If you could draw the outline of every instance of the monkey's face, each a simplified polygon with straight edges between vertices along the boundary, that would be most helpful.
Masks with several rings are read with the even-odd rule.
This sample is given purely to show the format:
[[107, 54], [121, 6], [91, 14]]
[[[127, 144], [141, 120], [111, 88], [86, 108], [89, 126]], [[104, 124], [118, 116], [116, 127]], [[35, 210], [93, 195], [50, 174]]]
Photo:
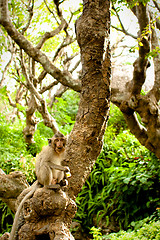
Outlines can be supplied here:
[[54, 146], [55, 152], [60, 153], [63, 151], [64, 151], [64, 149], [66, 142], [64, 138], [56, 138], [54, 141]]

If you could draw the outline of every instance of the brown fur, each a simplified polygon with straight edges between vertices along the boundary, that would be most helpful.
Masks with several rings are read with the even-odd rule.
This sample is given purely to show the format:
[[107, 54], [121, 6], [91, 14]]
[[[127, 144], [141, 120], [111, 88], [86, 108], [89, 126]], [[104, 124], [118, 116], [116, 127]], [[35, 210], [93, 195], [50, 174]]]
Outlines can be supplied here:
[[55, 134], [52, 139], [49, 139], [49, 145], [47, 146], [41, 151], [36, 160], [35, 171], [36, 169], [36, 175], [39, 182], [40, 183], [45, 186], [47, 185], [51, 185], [53, 181], [54, 183], [56, 180], [58, 184], [64, 177], [64, 172], [62, 171], [67, 171], [67, 168], [62, 166], [61, 165], [62, 160], [64, 159], [65, 151], [65, 147], [66, 141], [63, 135], [62, 136], [57, 134]]

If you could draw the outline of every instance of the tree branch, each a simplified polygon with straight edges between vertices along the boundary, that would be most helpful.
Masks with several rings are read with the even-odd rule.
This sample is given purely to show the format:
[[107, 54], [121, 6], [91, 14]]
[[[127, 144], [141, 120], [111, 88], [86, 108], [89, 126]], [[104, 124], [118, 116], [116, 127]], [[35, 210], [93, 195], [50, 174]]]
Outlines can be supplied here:
[[29, 12], [28, 22], [27, 23], [25, 27], [23, 28], [21, 33], [24, 34], [29, 27], [33, 16], [33, 15], [34, 1], [35, 0], [32, 0], [32, 4], [30, 7], [30, 1], [29, 3], [27, 11]]
[[139, 47], [139, 56], [136, 60], [133, 65], [134, 67], [133, 77], [132, 84], [132, 95], [139, 94], [140, 94], [142, 86], [144, 83], [146, 79], [146, 71], [148, 66], [148, 61], [146, 57], [150, 50], [150, 46], [149, 41], [150, 35], [147, 30], [148, 30], [149, 26], [149, 16], [147, 10], [147, 6], [144, 6], [143, 3], [140, 3], [138, 7], [137, 5], [137, 16], [140, 28]]
[[160, 83], [160, 55], [157, 50], [157, 53], [156, 50], [160, 48], [157, 34], [155, 26], [155, 24], [154, 24], [152, 29], [151, 40], [151, 44], [152, 52], [156, 51], [155, 52], [154, 57], [153, 56], [154, 68], [154, 75], [155, 73], [154, 85], [152, 89], [148, 94], [150, 95], [154, 95], [156, 99], [157, 103], [160, 99], [160, 93], [159, 89]]
[[12, 211], [15, 212], [15, 202], [17, 198], [22, 191], [29, 186], [29, 185], [26, 180], [25, 176], [20, 172], [16, 171], [11, 173], [8, 175], [7, 175], [2, 171], [0, 171], [0, 183], [1, 181], [0, 188], [0, 198], [1, 198], [3, 202], [5, 202]]
[[[28, 77], [26, 73], [23, 61], [23, 57], [21, 55], [21, 64], [23, 73], [26, 79], [27, 85], [32, 95], [33, 94], [39, 101], [41, 105], [40, 107], [36, 102], [35, 100], [35, 104], [37, 105], [37, 109], [41, 114], [43, 118], [44, 122], [44, 124], [48, 127], [50, 127], [53, 131], [53, 133], [58, 132], [59, 132], [58, 126], [54, 118], [49, 114], [46, 104], [45, 100], [42, 98], [36, 89], [33, 84]], [[32, 76], [29, 77], [32, 78]]]
[[58, 81], [55, 81], [53, 82], [47, 86], [42, 87], [42, 89], [38, 92], [41, 94], [48, 90], [49, 90], [54, 86], [58, 84]]
[[128, 32], [125, 28], [121, 20], [119, 15], [114, 6], [112, 2], [112, 8], [115, 12], [117, 17], [122, 29], [120, 29], [112, 25], [111, 26], [111, 27], [117, 29], [115, 30], [120, 31], [124, 33], [124, 34], [129, 36], [135, 39], [137, 39], [137, 36], [133, 35], [134, 34], [128, 33]]
[[158, 4], [155, 0], [153, 0], [153, 2], [155, 6], [158, 10], [160, 13], [160, 8]]
[[61, 24], [54, 30], [50, 32], [46, 32], [43, 36], [40, 41], [37, 45], [36, 47], [37, 49], [41, 49], [44, 43], [49, 39], [55, 36], [61, 32], [59, 31], [61, 31], [65, 28], [66, 24], [66, 21], [63, 20]]

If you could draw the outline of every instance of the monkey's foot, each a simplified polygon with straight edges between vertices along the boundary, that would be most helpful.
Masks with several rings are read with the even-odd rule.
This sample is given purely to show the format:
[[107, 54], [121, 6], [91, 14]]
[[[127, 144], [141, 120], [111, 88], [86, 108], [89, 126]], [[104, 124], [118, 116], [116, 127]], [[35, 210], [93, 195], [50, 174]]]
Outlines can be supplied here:
[[57, 191], [60, 190], [61, 186], [58, 184], [53, 184], [45, 186], [46, 188]]
[[66, 186], [68, 186], [68, 182], [67, 179], [62, 179], [64, 180], [61, 180], [59, 184], [60, 184], [61, 187]]

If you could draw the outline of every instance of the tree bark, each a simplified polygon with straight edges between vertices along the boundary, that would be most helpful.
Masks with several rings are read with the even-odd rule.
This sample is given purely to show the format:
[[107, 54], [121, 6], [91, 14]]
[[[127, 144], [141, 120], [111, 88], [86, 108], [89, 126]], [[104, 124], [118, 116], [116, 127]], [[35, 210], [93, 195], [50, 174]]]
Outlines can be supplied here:
[[15, 204], [17, 198], [20, 194], [25, 188], [29, 187], [29, 185], [26, 180], [25, 176], [20, 172], [18, 171], [12, 172], [8, 175], [6, 175], [0, 168], [0, 183], [1, 181], [0, 188], [0, 197], [4, 203], [5, 202], [8, 205], [10, 209], [14, 212], [16, 211]]
[[103, 136], [108, 118], [109, 103], [110, 95], [109, 87], [110, 81], [110, 54], [109, 43], [104, 57], [105, 45], [105, 39], [109, 31], [110, 17], [110, 3], [108, 0], [102, 1], [100, 0], [94, 1], [89, 0], [84, 2], [84, 8], [81, 17], [77, 20], [76, 27], [77, 40], [81, 51], [82, 73], [82, 85], [80, 102], [75, 124], [69, 138], [66, 160], [71, 170], [72, 177], [69, 181], [69, 194], [72, 196], [77, 196], [89, 174], [101, 150], [103, 142]]

